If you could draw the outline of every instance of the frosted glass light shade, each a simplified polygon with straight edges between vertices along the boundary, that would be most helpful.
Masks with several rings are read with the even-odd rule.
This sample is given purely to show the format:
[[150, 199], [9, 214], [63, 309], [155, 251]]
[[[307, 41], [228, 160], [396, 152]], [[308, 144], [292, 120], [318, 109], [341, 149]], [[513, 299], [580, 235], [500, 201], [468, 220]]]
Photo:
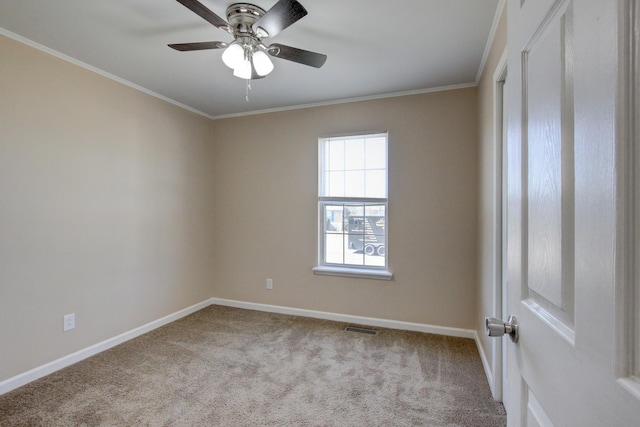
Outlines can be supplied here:
[[229, 68], [234, 69], [241, 65], [244, 60], [244, 49], [238, 44], [232, 44], [226, 48], [222, 55], [222, 60]]
[[251, 79], [252, 74], [252, 70], [251, 63], [249, 60], [243, 60], [234, 70], [234, 71], [233, 75], [240, 78], [248, 80]]
[[253, 54], [253, 64], [258, 75], [262, 76], [266, 76], [274, 69], [274, 65], [266, 53], [262, 51], [258, 51]]

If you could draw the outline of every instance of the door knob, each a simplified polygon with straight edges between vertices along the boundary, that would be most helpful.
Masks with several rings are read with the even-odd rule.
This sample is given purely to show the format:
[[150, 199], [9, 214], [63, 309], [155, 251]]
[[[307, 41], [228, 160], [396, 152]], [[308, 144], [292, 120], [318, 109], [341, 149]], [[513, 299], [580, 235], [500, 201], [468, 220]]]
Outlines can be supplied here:
[[511, 337], [512, 342], [517, 343], [519, 338], [519, 330], [516, 316], [509, 316], [508, 320], [506, 323], [499, 319], [486, 317], [485, 319], [486, 331], [488, 336], [493, 337], [499, 337], [507, 334]]

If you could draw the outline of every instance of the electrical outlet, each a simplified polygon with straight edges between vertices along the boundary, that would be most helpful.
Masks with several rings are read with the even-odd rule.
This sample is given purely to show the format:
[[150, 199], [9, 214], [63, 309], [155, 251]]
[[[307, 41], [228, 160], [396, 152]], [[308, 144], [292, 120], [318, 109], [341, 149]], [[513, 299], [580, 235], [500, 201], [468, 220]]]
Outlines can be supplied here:
[[266, 287], [268, 290], [272, 290], [273, 288], [273, 280], [269, 278], [268, 278], [266, 282]]
[[71, 314], [64, 315], [63, 320], [63, 331], [66, 332], [75, 329], [75, 313], [71, 313]]

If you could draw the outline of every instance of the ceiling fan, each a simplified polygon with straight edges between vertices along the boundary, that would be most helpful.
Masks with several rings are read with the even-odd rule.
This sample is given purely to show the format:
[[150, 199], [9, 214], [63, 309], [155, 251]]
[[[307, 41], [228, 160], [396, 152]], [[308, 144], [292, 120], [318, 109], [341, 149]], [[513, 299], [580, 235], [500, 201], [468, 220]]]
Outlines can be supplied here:
[[296, 0], [279, 0], [272, 8], [265, 12], [261, 7], [247, 3], [234, 3], [228, 7], [226, 13], [228, 22], [221, 18], [197, 0], [176, 0], [180, 3], [216, 27], [231, 34], [235, 40], [231, 42], [215, 41], [171, 44], [167, 46], [179, 51], [189, 51], [211, 49], [225, 49], [222, 56], [223, 62], [234, 71], [234, 75], [240, 78], [248, 80], [263, 78], [271, 72], [274, 67], [269, 56], [283, 59], [318, 68], [322, 67], [328, 57], [325, 55], [276, 43], [265, 45], [263, 39], [274, 36], [307, 15], [306, 9]]

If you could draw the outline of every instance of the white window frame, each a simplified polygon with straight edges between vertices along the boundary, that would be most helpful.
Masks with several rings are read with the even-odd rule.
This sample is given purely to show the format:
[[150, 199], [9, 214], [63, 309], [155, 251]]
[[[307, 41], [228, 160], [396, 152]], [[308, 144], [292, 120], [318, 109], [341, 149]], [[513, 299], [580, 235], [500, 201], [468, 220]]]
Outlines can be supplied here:
[[[318, 138], [318, 180], [318, 264], [313, 270], [315, 274], [386, 280], [392, 280], [393, 276], [388, 269], [388, 254], [386, 249], [388, 240], [388, 220], [389, 216], [388, 201], [388, 161], [389, 143], [388, 132], [382, 131], [351, 134], [344, 134]], [[373, 137], [377, 135], [384, 135], [386, 139], [386, 145], [385, 166], [387, 182], [385, 184], [387, 188], [386, 198], [357, 197], [326, 197], [321, 195], [321, 188], [323, 180], [323, 171], [321, 154], [322, 150], [322, 145], [326, 140], [334, 138], [343, 138], [348, 139], [360, 137]], [[325, 226], [326, 221], [325, 214], [327, 205], [383, 205], [385, 213], [384, 237], [385, 241], [384, 265], [380, 266], [331, 263], [325, 261]]]

